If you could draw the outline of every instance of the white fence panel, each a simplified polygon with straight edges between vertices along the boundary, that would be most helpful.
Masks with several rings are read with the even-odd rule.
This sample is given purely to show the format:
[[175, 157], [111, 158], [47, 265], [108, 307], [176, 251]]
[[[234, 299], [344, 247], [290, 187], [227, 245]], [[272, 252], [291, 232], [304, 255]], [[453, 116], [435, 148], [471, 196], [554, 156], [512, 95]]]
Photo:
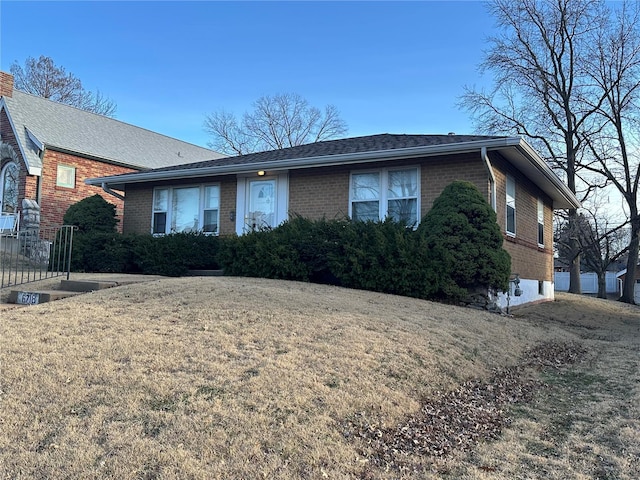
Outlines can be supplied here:
[[[597, 274], [592, 272], [581, 274], [581, 285], [583, 294], [596, 294], [598, 291], [598, 283]], [[554, 289], [557, 291], [569, 291], [570, 276], [569, 272], [555, 272], [554, 277]], [[607, 272], [605, 276], [606, 282], [606, 293], [614, 293], [618, 292], [618, 285], [615, 272]]]

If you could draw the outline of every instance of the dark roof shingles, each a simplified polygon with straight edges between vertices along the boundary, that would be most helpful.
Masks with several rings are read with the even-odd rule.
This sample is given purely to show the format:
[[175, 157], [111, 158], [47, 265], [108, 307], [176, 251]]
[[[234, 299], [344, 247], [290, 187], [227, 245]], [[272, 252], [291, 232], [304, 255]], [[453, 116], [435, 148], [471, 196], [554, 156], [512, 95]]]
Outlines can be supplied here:
[[156, 169], [152, 171], [165, 171], [236, 165], [243, 165], [283, 160], [288, 160], [367, 152], [380, 151], [425, 146], [450, 144], [504, 138], [499, 136], [463, 135], [429, 135], [395, 134], [380, 134], [324, 141], [286, 148], [217, 159]]

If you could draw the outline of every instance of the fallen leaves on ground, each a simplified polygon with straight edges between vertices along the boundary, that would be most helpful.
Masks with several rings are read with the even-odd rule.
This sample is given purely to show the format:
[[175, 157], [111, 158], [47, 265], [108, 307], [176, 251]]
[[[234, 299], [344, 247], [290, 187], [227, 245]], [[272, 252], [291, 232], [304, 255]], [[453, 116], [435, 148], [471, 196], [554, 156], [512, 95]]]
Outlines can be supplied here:
[[577, 343], [563, 343], [549, 342], [538, 345], [527, 351], [518, 365], [495, 370], [488, 381], [472, 380], [464, 383], [453, 391], [441, 392], [423, 402], [419, 411], [398, 425], [388, 427], [379, 419], [365, 412], [358, 412], [342, 424], [345, 437], [361, 439], [364, 446], [360, 451], [371, 466], [407, 472], [422, 468], [413, 462], [411, 458], [427, 456], [436, 460], [450, 455], [454, 450], [467, 451], [480, 441], [496, 439], [509, 422], [505, 410], [508, 406], [530, 401], [543, 384], [526, 373], [528, 369], [558, 368], [578, 362], [587, 351]]

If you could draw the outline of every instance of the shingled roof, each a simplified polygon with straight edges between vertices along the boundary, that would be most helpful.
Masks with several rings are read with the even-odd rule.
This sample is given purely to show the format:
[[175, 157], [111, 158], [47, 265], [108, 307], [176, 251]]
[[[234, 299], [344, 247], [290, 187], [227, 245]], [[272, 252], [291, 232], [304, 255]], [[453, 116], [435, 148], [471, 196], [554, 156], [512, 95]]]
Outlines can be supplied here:
[[388, 151], [416, 147], [437, 146], [481, 141], [509, 137], [470, 135], [455, 135], [451, 134], [443, 135], [393, 134], [378, 134], [374, 135], [347, 138], [317, 142], [288, 148], [267, 151], [192, 163], [188, 165], [177, 165], [158, 169], [154, 171], [165, 171], [213, 167], [250, 165], [256, 164], [321, 157], [339, 156], [369, 152]]
[[219, 158], [224, 156], [217, 152], [182, 141], [111, 118], [89, 112], [37, 96], [14, 90], [11, 96], [7, 95], [1, 98], [0, 105], [5, 105], [30, 173], [38, 175], [43, 165], [38, 151], [43, 147], [67, 152], [116, 164], [144, 170]]
[[178, 165], [141, 172], [85, 180], [87, 184], [101, 186], [124, 191], [127, 184], [143, 183], [182, 179], [195, 179], [209, 176], [254, 174], [260, 170], [274, 173], [309, 168], [397, 161], [475, 152], [479, 155], [484, 151], [497, 151], [551, 197], [556, 208], [576, 208], [580, 205], [575, 196], [550, 169], [529, 144], [519, 137], [467, 135], [435, 135], [380, 134], [319, 142], [288, 148], [209, 160], [185, 165]]

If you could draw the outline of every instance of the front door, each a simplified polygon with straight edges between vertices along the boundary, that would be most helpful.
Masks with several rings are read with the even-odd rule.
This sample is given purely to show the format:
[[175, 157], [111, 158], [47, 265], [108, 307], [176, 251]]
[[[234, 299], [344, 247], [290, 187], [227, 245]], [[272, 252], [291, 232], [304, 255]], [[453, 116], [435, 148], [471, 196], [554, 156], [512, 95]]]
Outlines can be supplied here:
[[245, 227], [247, 231], [253, 231], [268, 228], [272, 228], [276, 226], [277, 199], [276, 190], [276, 179], [270, 179], [264, 180], [260, 179], [256, 180], [250, 179], [248, 183], [247, 193], [248, 197], [246, 203], [247, 209], [245, 217]]
[[285, 171], [273, 175], [245, 177], [238, 177], [235, 218], [236, 226], [236, 234], [241, 235], [263, 229], [275, 228], [288, 218], [288, 175]]

